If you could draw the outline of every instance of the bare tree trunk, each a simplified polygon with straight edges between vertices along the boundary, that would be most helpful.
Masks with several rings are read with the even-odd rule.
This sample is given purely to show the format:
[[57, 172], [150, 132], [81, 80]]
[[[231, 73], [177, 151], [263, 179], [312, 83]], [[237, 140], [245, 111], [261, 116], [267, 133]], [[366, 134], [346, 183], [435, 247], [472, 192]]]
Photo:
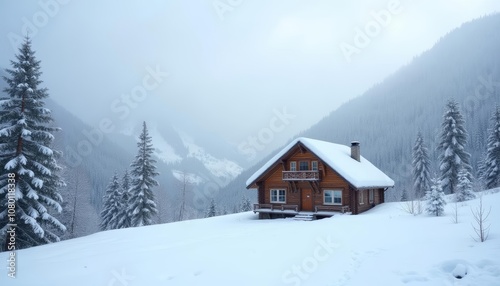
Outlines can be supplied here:
[[490, 225], [486, 226], [485, 223], [491, 211], [491, 205], [488, 211], [485, 210], [483, 204], [483, 194], [481, 194], [479, 200], [479, 205], [474, 211], [471, 207], [471, 211], [473, 215], [474, 221], [475, 223], [471, 224], [475, 232], [477, 237], [480, 242], [484, 242], [488, 237]]
[[79, 176], [77, 173], [75, 183], [74, 199], [73, 208], [73, 212], [70, 227], [70, 234], [73, 239], [74, 236], [74, 230], [76, 217], [77, 207], [78, 188], [79, 184]]

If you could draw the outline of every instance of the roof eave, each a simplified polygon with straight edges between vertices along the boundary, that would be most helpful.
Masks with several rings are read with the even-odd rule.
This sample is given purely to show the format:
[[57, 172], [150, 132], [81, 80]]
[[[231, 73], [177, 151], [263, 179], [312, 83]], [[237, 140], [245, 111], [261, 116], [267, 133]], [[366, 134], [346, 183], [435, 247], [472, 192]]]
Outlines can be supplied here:
[[371, 186], [364, 186], [358, 187], [354, 185], [351, 184], [353, 187], [359, 190], [372, 189], [387, 188], [391, 188], [395, 186], [393, 185], [387, 185]]

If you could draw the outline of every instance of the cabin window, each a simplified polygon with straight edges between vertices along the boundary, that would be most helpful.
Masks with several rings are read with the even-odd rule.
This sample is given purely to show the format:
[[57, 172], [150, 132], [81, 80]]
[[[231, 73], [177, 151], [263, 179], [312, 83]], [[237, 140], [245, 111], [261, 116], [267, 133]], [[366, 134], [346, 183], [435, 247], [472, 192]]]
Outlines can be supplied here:
[[359, 190], [358, 192], [359, 202], [360, 206], [362, 204], [364, 204], [364, 190]]
[[295, 161], [291, 161], [290, 164], [290, 171], [295, 171], [297, 170], [296, 166], [296, 162]]
[[316, 171], [318, 171], [318, 161], [312, 161], [311, 164], [311, 170]]
[[375, 190], [371, 189], [369, 191], [369, 202], [372, 203], [374, 202], [374, 191]]
[[300, 161], [299, 164], [299, 170], [302, 171], [308, 171], [309, 169], [309, 165], [307, 161]]
[[286, 190], [282, 189], [271, 189], [271, 203], [285, 203], [286, 201]]
[[340, 190], [324, 190], [324, 204], [327, 205], [342, 205], [342, 191]]

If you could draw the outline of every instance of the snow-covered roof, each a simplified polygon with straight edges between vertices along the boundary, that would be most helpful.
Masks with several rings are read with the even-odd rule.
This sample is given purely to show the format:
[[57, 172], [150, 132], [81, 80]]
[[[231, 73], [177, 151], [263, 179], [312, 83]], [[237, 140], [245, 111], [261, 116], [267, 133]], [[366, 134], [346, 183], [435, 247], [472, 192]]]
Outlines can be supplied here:
[[347, 146], [308, 138], [301, 137], [292, 141], [252, 175], [246, 182], [247, 188], [249, 187], [281, 158], [292, 148], [300, 142], [305, 147], [345, 179], [352, 185], [357, 188], [386, 187], [393, 187], [395, 182], [361, 155], [359, 162], [351, 157], [351, 148]]

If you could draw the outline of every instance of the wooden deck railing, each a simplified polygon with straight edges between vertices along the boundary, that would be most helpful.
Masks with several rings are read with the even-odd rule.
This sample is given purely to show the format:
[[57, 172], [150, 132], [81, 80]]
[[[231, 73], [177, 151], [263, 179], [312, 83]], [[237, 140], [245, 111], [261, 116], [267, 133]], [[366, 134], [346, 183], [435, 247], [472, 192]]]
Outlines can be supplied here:
[[285, 181], [319, 181], [320, 179], [320, 175], [319, 171], [283, 171], [282, 174], [282, 179]]
[[337, 212], [339, 211], [343, 213], [350, 212], [350, 207], [347, 205], [343, 206], [337, 205], [339, 206], [326, 206], [322, 205], [324, 206], [315, 206], [315, 212], [324, 211], [330, 211]]
[[281, 211], [288, 210], [292, 210], [296, 212], [298, 212], [298, 205], [284, 205], [264, 204], [254, 204], [253, 207], [253, 211], [256, 212], [260, 210], [269, 210], [273, 211], [276, 210]]

